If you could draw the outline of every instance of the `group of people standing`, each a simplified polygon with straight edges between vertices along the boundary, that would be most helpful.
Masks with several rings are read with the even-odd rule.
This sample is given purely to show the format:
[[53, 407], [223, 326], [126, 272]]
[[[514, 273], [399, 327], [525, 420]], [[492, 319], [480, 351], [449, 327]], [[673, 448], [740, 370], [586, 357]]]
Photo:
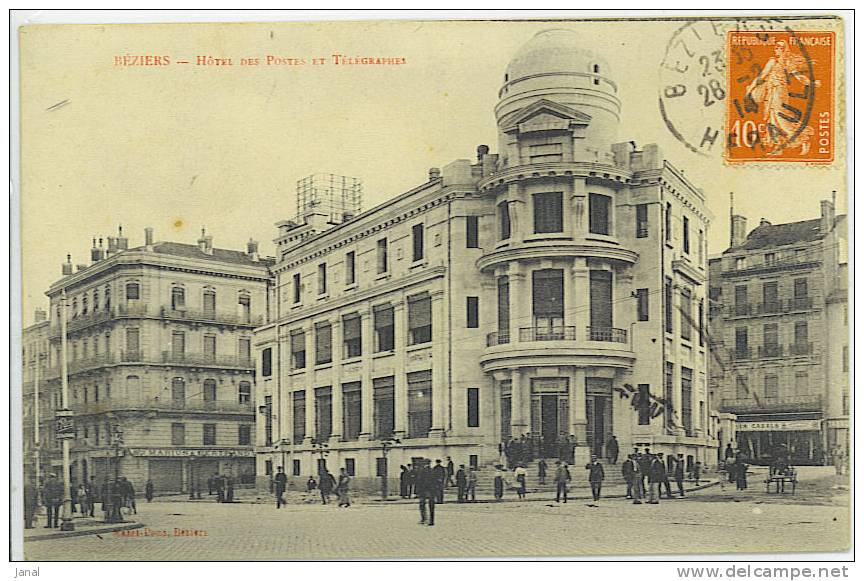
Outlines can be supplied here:
[[574, 435], [566, 436], [562, 435], [552, 441], [535, 434], [523, 434], [517, 438], [508, 438], [499, 443], [499, 453], [501, 464], [511, 470], [519, 465], [525, 466], [537, 459], [550, 456], [556, 456], [562, 461], [573, 463], [575, 458], [575, 452], [577, 441]]
[[[642, 504], [644, 499], [649, 504], [659, 504], [663, 489], [668, 499], [674, 499], [669, 476], [676, 482], [679, 498], [684, 496], [684, 484], [686, 469], [686, 462], [683, 454], [677, 453], [677, 457], [669, 456], [667, 460], [663, 453], [652, 453], [648, 447], [642, 452], [634, 448], [633, 453], [628, 455], [626, 460], [622, 464], [622, 474], [627, 485], [627, 498], [633, 500], [633, 504]], [[691, 474], [698, 483], [700, 477], [698, 463], [695, 464]]]
[[218, 503], [234, 503], [235, 481], [231, 475], [226, 475], [215, 473], [207, 479], [208, 495], [211, 496], [216, 495]]
[[[742, 449], [736, 450], [732, 448], [731, 444], [727, 444], [724, 454], [724, 465], [729, 483], [736, 483], [736, 490], [743, 490], [747, 489], [747, 472], [749, 465], [749, 459]], [[772, 463], [772, 470], [775, 465]]]
[[[79, 484], [73, 483], [70, 488], [70, 504], [72, 513], [84, 517], [95, 517], [96, 504], [100, 503], [105, 522], [121, 522], [124, 507], [131, 514], [138, 514], [135, 499], [136, 493], [133, 485], [126, 477], [121, 476], [111, 481], [106, 481], [100, 486], [94, 478]], [[49, 473], [41, 487], [37, 488], [29, 484], [25, 486], [24, 502], [25, 528], [33, 528], [33, 523], [40, 500], [46, 509], [46, 528], [59, 528], [60, 514], [65, 495], [64, 486], [55, 473]], [[148, 502], [153, 498], [153, 483], [149, 479], [144, 489]]]
[[[349, 493], [351, 479], [345, 468], [341, 468], [338, 482], [325, 466], [319, 473], [318, 481], [311, 475], [306, 484], [306, 491], [311, 493], [317, 488], [320, 493], [322, 504], [326, 505], [334, 491], [338, 496], [338, 507], [347, 507], [351, 505]], [[284, 497], [288, 480], [283, 468], [279, 466], [273, 482], [277, 509], [286, 504]]]
[[[477, 470], [473, 465], [467, 469], [464, 464], [460, 464], [458, 470], [449, 455], [445, 466], [440, 459], [435, 460], [435, 466], [430, 468], [434, 476], [433, 489], [435, 496], [435, 501], [439, 504], [444, 503], [444, 490], [449, 487], [457, 487], [457, 502], [462, 503], [476, 501]], [[400, 497], [407, 499], [420, 497], [417, 484], [420, 472], [423, 466], [409, 464], [400, 466]]]

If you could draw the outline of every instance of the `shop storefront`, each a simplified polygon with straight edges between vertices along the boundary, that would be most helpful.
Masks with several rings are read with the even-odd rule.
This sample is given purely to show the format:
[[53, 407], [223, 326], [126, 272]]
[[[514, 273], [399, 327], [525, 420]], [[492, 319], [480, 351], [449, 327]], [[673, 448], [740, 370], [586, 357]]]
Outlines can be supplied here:
[[781, 449], [787, 452], [793, 465], [814, 465], [823, 463], [823, 441], [821, 428], [822, 421], [817, 417], [812, 417], [788, 419], [776, 414], [772, 416], [739, 416], [736, 426], [738, 447], [756, 464], [769, 464]]

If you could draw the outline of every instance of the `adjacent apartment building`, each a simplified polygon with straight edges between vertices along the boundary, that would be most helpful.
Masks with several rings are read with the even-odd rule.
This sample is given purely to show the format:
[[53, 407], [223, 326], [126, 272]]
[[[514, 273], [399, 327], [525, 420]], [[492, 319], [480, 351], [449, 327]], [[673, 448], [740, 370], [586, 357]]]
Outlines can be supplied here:
[[749, 234], [745, 217], [733, 214], [730, 246], [720, 257], [710, 259], [711, 288], [710, 331], [713, 351], [711, 385], [718, 392], [720, 410], [736, 414], [737, 445], [758, 462], [769, 462], [780, 446], [789, 451], [796, 464], [817, 464], [829, 460], [829, 453], [839, 446], [848, 452], [849, 420], [849, 371], [847, 233], [846, 215], [835, 216], [834, 201], [822, 201], [820, 218], [776, 225], [764, 219]]
[[541, 31], [517, 52], [504, 74], [495, 114], [499, 131], [498, 153], [480, 145], [476, 160], [457, 160], [440, 170], [432, 168], [423, 184], [379, 206], [355, 215], [349, 183], [319, 190], [325, 202], [301, 204], [296, 219], [279, 223], [272, 321], [256, 331], [258, 429], [256, 450], [262, 486], [281, 464], [291, 476], [304, 480], [324, 463], [332, 472], [342, 468], [369, 484], [401, 464], [450, 456], [456, 464], [487, 466], [498, 461], [501, 441], [526, 434], [540, 442], [540, 455], [557, 458], [562, 440], [576, 443], [576, 463], [584, 463], [592, 452], [602, 454], [614, 434], [623, 453], [636, 445], [713, 463], [717, 442], [707, 384], [707, 345], [705, 339], [707, 280], [706, 240], [710, 217], [703, 194], [651, 144], [640, 148], [617, 137], [621, 108], [614, 68], [569, 30]]
[[[90, 265], [79, 265], [75, 271], [69, 258], [62, 268], [63, 276], [46, 291], [50, 301], [49, 342], [43, 380], [47, 400], [39, 412], [50, 419], [61, 405], [61, 310], [66, 304], [69, 407], [74, 413], [76, 436], [72, 448], [72, 477], [78, 482], [92, 477], [101, 483], [117, 474], [128, 477], [139, 491], [151, 479], [158, 493], [188, 491], [191, 485], [197, 487], [215, 472], [232, 475], [238, 482], [254, 480], [253, 437], [254, 365], [252, 357], [252, 330], [263, 323], [267, 306], [268, 267], [273, 260], [258, 257], [257, 243], [250, 241], [246, 252], [215, 248], [211, 237], [203, 233], [197, 245], [154, 241], [152, 229], [146, 229], [144, 245], [129, 249], [126, 236], [109, 237], [107, 247], [94, 239]], [[54, 441], [50, 428], [43, 437], [46, 443]]]
[[44, 411], [50, 408], [52, 395], [46, 391], [44, 376], [48, 358], [49, 326], [46, 312], [42, 309], [36, 309], [33, 323], [22, 330], [22, 413], [24, 476], [38, 482], [45, 472], [59, 466], [60, 443], [55, 439], [46, 437], [53, 423], [53, 414], [49, 417]]

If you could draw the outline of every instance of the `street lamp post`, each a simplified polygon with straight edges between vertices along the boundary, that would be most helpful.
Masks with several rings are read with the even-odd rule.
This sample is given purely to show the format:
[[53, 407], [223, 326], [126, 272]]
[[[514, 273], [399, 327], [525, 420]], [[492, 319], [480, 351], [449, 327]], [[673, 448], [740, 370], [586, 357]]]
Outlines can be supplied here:
[[64, 289], [61, 293], [61, 315], [60, 319], [61, 329], [61, 405], [62, 409], [57, 411], [57, 436], [62, 439], [63, 483], [63, 508], [60, 527], [62, 531], [71, 531], [75, 528], [72, 519], [71, 484], [71, 465], [70, 452], [71, 440], [74, 436], [74, 421], [72, 412], [69, 408], [67, 353], [67, 297]]
[[319, 476], [322, 472], [321, 466], [325, 463], [325, 458], [329, 453], [329, 447], [327, 441], [319, 441], [316, 439], [312, 439], [312, 445], [316, 450], [319, 456], [319, 466], [318, 468]]
[[382, 499], [386, 501], [388, 497], [388, 466], [387, 455], [389, 451], [393, 446], [401, 444], [401, 441], [397, 438], [391, 437], [382, 441], [381, 446], [382, 446], [383, 468], [381, 477], [382, 479], [381, 491]]

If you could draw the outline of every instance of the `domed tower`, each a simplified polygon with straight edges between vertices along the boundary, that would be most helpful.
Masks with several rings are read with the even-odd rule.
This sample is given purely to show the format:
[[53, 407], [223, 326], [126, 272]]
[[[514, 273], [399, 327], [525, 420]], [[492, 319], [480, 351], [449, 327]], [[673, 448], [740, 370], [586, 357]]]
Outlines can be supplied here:
[[[616, 84], [612, 79], [610, 66], [604, 58], [594, 51], [584, 48], [580, 36], [571, 30], [554, 29], [540, 32], [519, 49], [507, 67], [495, 112], [499, 130], [499, 148], [505, 168], [529, 163], [544, 151], [542, 142], [551, 130], [569, 137], [562, 147], [565, 161], [595, 161], [608, 159], [610, 145], [616, 142], [621, 107]], [[533, 139], [531, 134], [539, 132], [547, 134]], [[550, 152], [557, 147], [546, 147]]]

